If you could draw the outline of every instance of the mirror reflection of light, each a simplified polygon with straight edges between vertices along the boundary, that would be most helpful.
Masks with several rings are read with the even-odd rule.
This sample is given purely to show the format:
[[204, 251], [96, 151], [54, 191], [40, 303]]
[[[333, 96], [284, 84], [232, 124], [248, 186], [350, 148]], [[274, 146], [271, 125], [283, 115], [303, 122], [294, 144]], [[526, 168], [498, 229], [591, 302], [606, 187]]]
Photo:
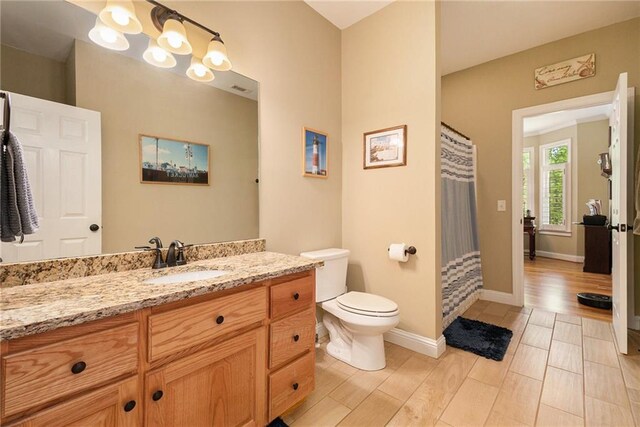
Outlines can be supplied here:
[[163, 62], [167, 59], [167, 55], [166, 52], [160, 49], [153, 49], [152, 51], [152, 55], [155, 60], [159, 62]]
[[108, 43], [112, 43], [116, 42], [117, 39], [117, 35], [116, 31], [110, 28], [106, 27], [105, 27], [100, 30], [100, 35], [104, 41]]

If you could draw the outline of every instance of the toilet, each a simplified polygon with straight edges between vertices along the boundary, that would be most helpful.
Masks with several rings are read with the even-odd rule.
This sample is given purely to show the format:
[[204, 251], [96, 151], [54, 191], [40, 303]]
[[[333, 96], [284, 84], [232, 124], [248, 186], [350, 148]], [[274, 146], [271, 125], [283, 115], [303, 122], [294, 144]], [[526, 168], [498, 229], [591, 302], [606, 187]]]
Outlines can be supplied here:
[[332, 356], [358, 369], [370, 371], [383, 369], [386, 365], [383, 334], [396, 326], [399, 322], [399, 311], [396, 303], [386, 298], [374, 294], [352, 291], [347, 293], [346, 280], [349, 253], [348, 249], [332, 248], [302, 253], [300, 255], [307, 258], [324, 261], [324, 266], [316, 269], [316, 301], [324, 311], [323, 322], [329, 333], [330, 339], [326, 351]]

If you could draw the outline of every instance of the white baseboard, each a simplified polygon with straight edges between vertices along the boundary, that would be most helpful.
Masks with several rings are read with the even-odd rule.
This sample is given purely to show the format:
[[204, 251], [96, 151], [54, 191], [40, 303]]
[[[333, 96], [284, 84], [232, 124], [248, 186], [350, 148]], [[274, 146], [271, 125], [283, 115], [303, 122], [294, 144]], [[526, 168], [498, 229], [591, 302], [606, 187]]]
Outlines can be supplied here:
[[640, 316], [637, 315], [633, 317], [633, 321], [629, 322], [629, 328], [636, 330], [640, 330]]
[[384, 339], [389, 342], [434, 358], [439, 358], [444, 352], [446, 348], [446, 342], [444, 336], [442, 335], [436, 340], [396, 328], [384, 334]]
[[320, 323], [316, 323], [316, 334], [318, 338], [323, 338], [323, 337], [328, 335], [328, 331], [322, 322], [318, 322]]
[[[584, 256], [580, 256], [565, 254], [536, 250], [536, 256], [544, 257], [546, 258], [557, 259], [571, 262], [580, 263], [584, 263]], [[525, 255], [530, 254], [528, 249], [524, 251]]]
[[512, 305], [517, 305], [515, 297], [512, 293], [508, 293], [504, 292], [483, 289], [481, 294], [480, 299], [483, 300], [505, 304]]

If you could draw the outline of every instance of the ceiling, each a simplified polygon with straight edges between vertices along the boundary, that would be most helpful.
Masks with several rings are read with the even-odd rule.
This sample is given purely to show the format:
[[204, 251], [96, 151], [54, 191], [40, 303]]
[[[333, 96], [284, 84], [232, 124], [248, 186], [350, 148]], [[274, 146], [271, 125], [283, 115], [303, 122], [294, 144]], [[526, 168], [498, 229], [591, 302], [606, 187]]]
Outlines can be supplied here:
[[525, 137], [543, 134], [577, 124], [582, 123], [599, 120], [604, 120], [610, 117], [612, 109], [612, 104], [606, 104], [604, 105], [596, 106], [585, 108], [559, 111], [532, 117], [525, 118], [523, 122], [523, 131]]
[[[467, 1], [444, 0], [441, 4], [441, 74], [445, 75], [454, 72], [537, 46], [584, 32], [640, 16], [640, 1], [568, 1], [522, 0], [500, 1], [475, 0]], [[362, 0], [342, 1], [338, 0], [328, 1], [305, 0], [307, 4], [339, 28], [343, 29], [372, 14], [391, 3], [391, 1], [374, 1]]]
[[[0, 20], [0, 39], [3, 44], [31, 53], [61, 62], [65, 62], [76, 39], [91, 43], [87, 33], [95, 25], [96, 16], [81, 8], [61, 0], [29, 1], [20, 0], [14, 1], [2, 0]], [[232, 71], [215, 73], [215, 78], [212, 82], [204, 83], [246, 98], [257, 100], [258, 92], [258, 82]], [[143, 62], [142, 55], [148, 44], [148, 37], [142, 33], [137, 35], [127, 35], [130, 45], [129, 49], [118, 53]], [[168, 71], [186, 77], [185, 73], [190, 63], [190, 55], [175, 55], [178, 64]], [[246, 93], [232, 89], [233, 85], [247, 89]]]
[[349, 1], [333, 0], [303, 0], [320, 14], [340, 29], [344, 29], [372, 14], [383, 8], [393, 2], [393, 0], [376, 1], [364, 0], [353, 0]]

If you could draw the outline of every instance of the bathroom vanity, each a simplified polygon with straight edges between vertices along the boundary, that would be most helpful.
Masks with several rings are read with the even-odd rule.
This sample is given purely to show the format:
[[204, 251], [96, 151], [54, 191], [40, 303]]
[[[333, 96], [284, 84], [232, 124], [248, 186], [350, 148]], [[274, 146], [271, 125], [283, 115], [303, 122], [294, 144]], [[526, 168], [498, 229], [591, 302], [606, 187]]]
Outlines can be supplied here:
[[[133, 426], [264, 425], [307, 396], [314, 389], [315, 287], [315, 269], [320, 263], [298, 257], [266, 252], [255, 252], [241, 255], [202, 260], [166, 271], [143, 269], [20, 286], [3, 289], [1, 329], [2, 393], [1, 424], [27, 426], [80, 425]], [[177, 272], [197, 271], [207, 269], [225, 270], [226, 276], [194, 282], [150, 286], [147, 279]]]

